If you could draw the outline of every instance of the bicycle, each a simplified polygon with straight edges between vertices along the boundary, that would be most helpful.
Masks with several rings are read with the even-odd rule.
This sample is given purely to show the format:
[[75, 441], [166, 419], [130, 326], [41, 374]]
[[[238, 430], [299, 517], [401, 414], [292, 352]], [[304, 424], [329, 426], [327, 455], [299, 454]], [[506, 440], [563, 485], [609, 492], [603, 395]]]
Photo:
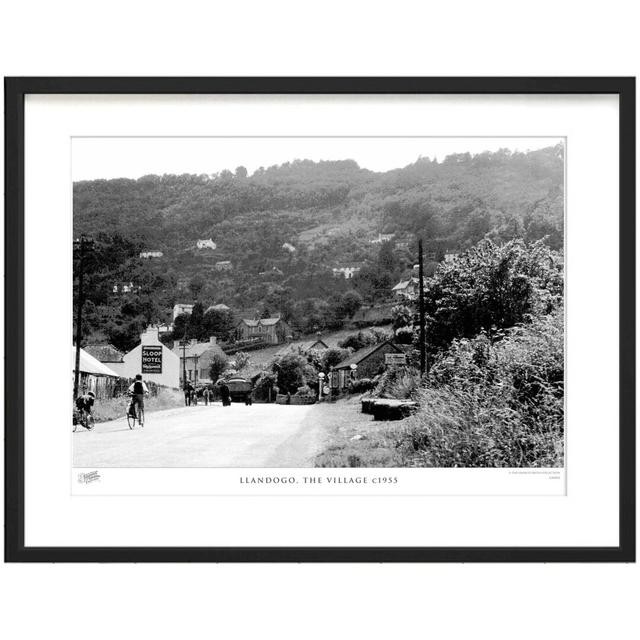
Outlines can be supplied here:
[[144, 427], [144, 410], [140, 407], [138, 403], [133, 403], [133, 397], [132, 398], [131, 402], [128, 407], [126, 415], [129, 428], [133, 430], [136, 425], [136, 421], [140, 427]]
[[82, 426], [88, 430], [92, 430], [95, 425], [95, 421], [93, 415], [85, 410], [81, 410], [75, 409], [73, 417], [73, 431], [75, 432], [80, 424]]

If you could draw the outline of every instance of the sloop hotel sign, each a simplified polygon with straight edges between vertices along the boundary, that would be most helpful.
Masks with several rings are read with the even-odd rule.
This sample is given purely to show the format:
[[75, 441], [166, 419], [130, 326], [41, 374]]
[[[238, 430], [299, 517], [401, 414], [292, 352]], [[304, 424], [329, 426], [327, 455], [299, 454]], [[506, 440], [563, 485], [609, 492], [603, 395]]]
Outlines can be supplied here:
[[141, 373], [151, 373], [162, 374], [162, 346], [142, 346], [142, 352]]

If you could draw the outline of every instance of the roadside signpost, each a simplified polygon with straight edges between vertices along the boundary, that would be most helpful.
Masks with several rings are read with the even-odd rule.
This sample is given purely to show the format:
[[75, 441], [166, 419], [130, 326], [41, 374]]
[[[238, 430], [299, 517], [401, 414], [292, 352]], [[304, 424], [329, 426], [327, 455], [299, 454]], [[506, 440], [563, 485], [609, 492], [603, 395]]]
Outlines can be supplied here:
[[390, 366], [399, 366], [406, 365], [406, 354], [402, 353], [385, 353], [385, 365]]

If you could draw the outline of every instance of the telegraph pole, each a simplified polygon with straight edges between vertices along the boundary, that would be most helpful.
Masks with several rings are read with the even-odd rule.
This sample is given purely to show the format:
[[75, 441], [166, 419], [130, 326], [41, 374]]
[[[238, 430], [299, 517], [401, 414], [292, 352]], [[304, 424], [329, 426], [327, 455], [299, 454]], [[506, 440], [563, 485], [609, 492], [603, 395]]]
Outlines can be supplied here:
[[80, 372], [80, 354], [82, 335], [82, 309], [84, 302], [84, 293], [83, 289], [84, 277], [84, 265], [85, 253], [93, 250], [94, 246], [94, 241], [81, 235], [81, 238], [74, 241], [74, 249], [78, 249], [78, 292], [76, 322], [76, 340], [75, 363], [73, 395], [74, 399], [78, 397]]
[[187, 386], [186, 371], [186, 350], [187, 342], [186, 338], [187, 332], [185, 327], [185, 332], [184, 337], [181, 343], [182, 348], [183, 352], [183, 390], [186, 390]]
[[424, 276], [423, 253], [422, 239], [420, 238], [418, 243], [419, 255], [419, 312], [420, 334], [420, 372], [422, 376], [426, 370], [426, 343], [425, 320], [424, 287]]

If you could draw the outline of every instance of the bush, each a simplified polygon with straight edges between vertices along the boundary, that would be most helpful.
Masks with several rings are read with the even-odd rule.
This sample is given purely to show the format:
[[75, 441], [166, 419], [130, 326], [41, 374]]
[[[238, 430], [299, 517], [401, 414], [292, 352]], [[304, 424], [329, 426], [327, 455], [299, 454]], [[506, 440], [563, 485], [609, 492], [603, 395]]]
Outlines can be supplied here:
[[414, 333], [412, 329], [408, 327], [404, 327], [397, 330], [395, 336], [395, 341], [399, 344], [412, 344], [414, 339]]
[[500, 246], [486, 239], [449, 263], [443, 263], [430, 281], [425, 293], [425, 305], [427, 314], [428, 348], [432, 354], [445, 351], [454, 339], [473, 338], [482, 330], [505, 329], [530, 321], [532, 317], [549, 314], [562, 306], [564, 285], [562, 256], [552, 250], [541, 241], [531, 244], [516, 239]]
[[304, 385], [299, 387], [296, 391], [295, 395], [299, 397], [309, 397], [314, 396], [316, 395], [313, 389], [308, 385]]
[[410, 445], [410, 463], [421, 466], [448, 467], [554, 467], [563, 465], [564, 447], [564, 378], [563, 355], [563, 316], [560, 312], [551, 316], [540, 317], [531, 324], [517, 327], [493, 338], [484, 333], [471, 340], [455, 340], [451, 347], [434, 365], [429, 373], [427, 386], [418, 393], [419, 409], [405, 436]]
[[209, 373], [210, 378], [214, 384], [218, 379], [219, 379], [225, 370], [227, 366], [228, 362], [226, 356], [216, 353], [213, 357], [211, 361]]
[[413, 312], [409, 307], [405, 305], [400, 304], [392, 307], [391, 311], [393, 319], [393, 328], [398, 329], [412, 325], [413, 317]]
[[276, 375], [273, 372], [262, 371], [254, 384], [253, 395], [256, 400], [269, 402], [269, 400], [274, 401], [278, 388], [276, 385], [277, 379]]
[[322, 370], [327, 374], [331, 369], [331, 368], [348, 358], [351, 352], [347, 349], [331, 348], [323, 351], [320, 360], [320, 365]]
[[307, 383], [306, 375], [309, 375], [309, 369], [315, 371], [307, 362], [303, 356], [296, 354], [287, 354], [273, 361], [272, 368], [277, 377], [277, 383], [281, 393], [295, 393], [297, 389]]
[[380, 398], [403, 399], [408, 399], [414, 396], [420, 384], [420, 379], [419, 372], [412, 367], [406, 366], [400, 366], [391, 368], [381, 375], [374, 391], [373, 395]]
[[236, 371], [240, 371], [245, 368], [249, 365], [250, 359], [248, 355], [245, 352], [239, 351], [234, 355], [235, 365]]
[[350, 393], [359, 394], [365, 393], [374, 389], [377, 383], [373, 379], [367, 378], [361, 378], [353, 381], [349, 389]]
[[370, 346], [384, 342], [393, 337], [393, 333], [382, 329], [374, 328], [376, 329], [361, 330], [354, 334], [349, 335], [343, 340], [338, 342], [338, 346], [344, 349], [349, 348], [355, 351], [359, 350], [365, 347]]

